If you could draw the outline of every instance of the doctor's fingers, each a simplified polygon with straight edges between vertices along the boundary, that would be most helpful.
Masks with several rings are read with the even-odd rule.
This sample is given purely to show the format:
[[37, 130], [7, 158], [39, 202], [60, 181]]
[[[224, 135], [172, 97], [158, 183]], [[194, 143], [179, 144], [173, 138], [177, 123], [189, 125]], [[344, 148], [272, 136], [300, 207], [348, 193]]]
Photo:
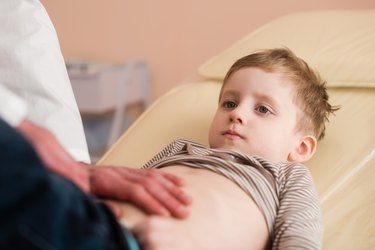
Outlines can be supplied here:
[[173, 202], [169, 200], [169, 195], [171, 195], [179, 201], [177, 202], [187, 205], [191, 204], [192, 198], [184, 192], [181, 188], [183, 183], [182, 179], [178, 177], [168, 173], [163, 172], [160, 170], [144, 170], [124, 168], [116, 168], [115, 171], [125, 179], [143, 186], [151, 193], [162, 201]]
[[166, 181], [167, 180], [171, 182], [176, 185], [181, 186], [185, 183], [184, 182], [181, 178], [176, 176], [172, 174], [166, 173], [159, 169], [137, 169], [125, 167], [120, 167], [122, 168], [117, 168], [116, 172], [117, 171], [119, 171], [121, 175], [133, 180], [141, 180], [144, 178], [157, 178], [162, 181]]
[[165, 216], [169, 216], [171, 215], [178, 218], [184, 218], [189, 215], [189, 211], [185, 204], [181, 202], [182, 201], [175, 196], [184, 196], [187, 194], [180, 194], [179, 187], [175, 187], [171, 189], [167, 188], [158, 182], [151, 179], [147, 181], [140, 183], [135, 183], [129, 186], [126, 192], [129, 200], [137, 204], [146, 210], [149, 214], [156, 214]]

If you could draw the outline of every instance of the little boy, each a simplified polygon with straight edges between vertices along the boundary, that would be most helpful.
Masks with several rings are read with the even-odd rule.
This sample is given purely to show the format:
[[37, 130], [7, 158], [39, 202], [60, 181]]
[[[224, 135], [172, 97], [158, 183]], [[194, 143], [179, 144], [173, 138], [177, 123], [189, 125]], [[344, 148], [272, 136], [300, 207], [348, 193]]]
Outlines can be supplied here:
[[308, 161], [316, 151], [318, 140], [323, 138], [328, 115], [338, 110], [329, 104], [324, 81], [301, 59], [297, 57], [288, 49], [272, 49], [258, 52], [239, 59], [229, 70], [224, 80], [219, 99], [219, 104], [209, 132], [210, 149], [188, 140], [178, 140], [170, 144], [144, 166], [147, 168], [157, 168], [180, 177], [185, 180], [185, 190], [192, 196], [194, 201], [190, 208], [190, 215], [185, 221], [171, 218], [153, 217], [135, 219], [133, 205], [126, 205], [123, 212], [125, 221], [132, 229], [144, 249], [322, 249], [323, 226], [319, 202], [310, 172], [302, 163]]

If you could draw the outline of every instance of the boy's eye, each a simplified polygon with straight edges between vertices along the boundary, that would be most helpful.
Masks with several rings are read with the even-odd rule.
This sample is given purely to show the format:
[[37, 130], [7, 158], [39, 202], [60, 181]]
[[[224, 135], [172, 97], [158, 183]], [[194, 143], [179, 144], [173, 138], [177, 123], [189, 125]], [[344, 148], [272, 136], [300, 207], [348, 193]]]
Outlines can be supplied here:
[[261, 113], [267, 114], [271, 114], [272, 113], [271, 110], [264, 106], [260, 106], [255, 109], [255, 110]]
[[231, 101], [226, 101], [223, 103], [223, 107], [229, 109], [235, 108], [237, 106], [235, 102]]

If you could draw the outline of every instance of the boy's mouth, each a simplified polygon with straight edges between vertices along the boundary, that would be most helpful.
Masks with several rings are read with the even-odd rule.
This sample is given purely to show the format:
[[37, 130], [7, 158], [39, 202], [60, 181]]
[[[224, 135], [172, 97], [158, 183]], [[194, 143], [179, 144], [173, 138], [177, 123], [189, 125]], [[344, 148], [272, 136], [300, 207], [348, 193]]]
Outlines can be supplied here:
[[222, 135], [223, 135], [227, 138], [233, 140], [240, 139], [244, 139], [244, 137], [235, 131], [233, 130], [229, 130], [225, 131]]

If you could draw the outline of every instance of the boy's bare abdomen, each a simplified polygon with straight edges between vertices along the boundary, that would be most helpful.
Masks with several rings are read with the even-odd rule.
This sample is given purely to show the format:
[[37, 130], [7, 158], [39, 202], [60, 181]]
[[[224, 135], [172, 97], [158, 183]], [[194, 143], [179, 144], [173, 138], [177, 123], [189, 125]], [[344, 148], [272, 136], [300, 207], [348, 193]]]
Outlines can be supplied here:
[[[204, 249], [263, 249], [267, 240], [268, 234], [266, 222], [261, 212], [252, 199], [239, 187], [236, 184], [224, 177], [211, 171], [202, 169], [196, 169], [184, 166], [170, 166], [159, 170], [173, 174], [182, 178], [185, 183], [184, 190], [193, 197], [193, 202], [190, 207], [190, 214], [188, 218], [180, 221], [181, 225], [187, 229], [189, 236]], [[128, 226], [131, 227], [146, 217], [142, 211], [130, 204], [125, 204], [123, 210], [124, 217], [122, 221]]]

